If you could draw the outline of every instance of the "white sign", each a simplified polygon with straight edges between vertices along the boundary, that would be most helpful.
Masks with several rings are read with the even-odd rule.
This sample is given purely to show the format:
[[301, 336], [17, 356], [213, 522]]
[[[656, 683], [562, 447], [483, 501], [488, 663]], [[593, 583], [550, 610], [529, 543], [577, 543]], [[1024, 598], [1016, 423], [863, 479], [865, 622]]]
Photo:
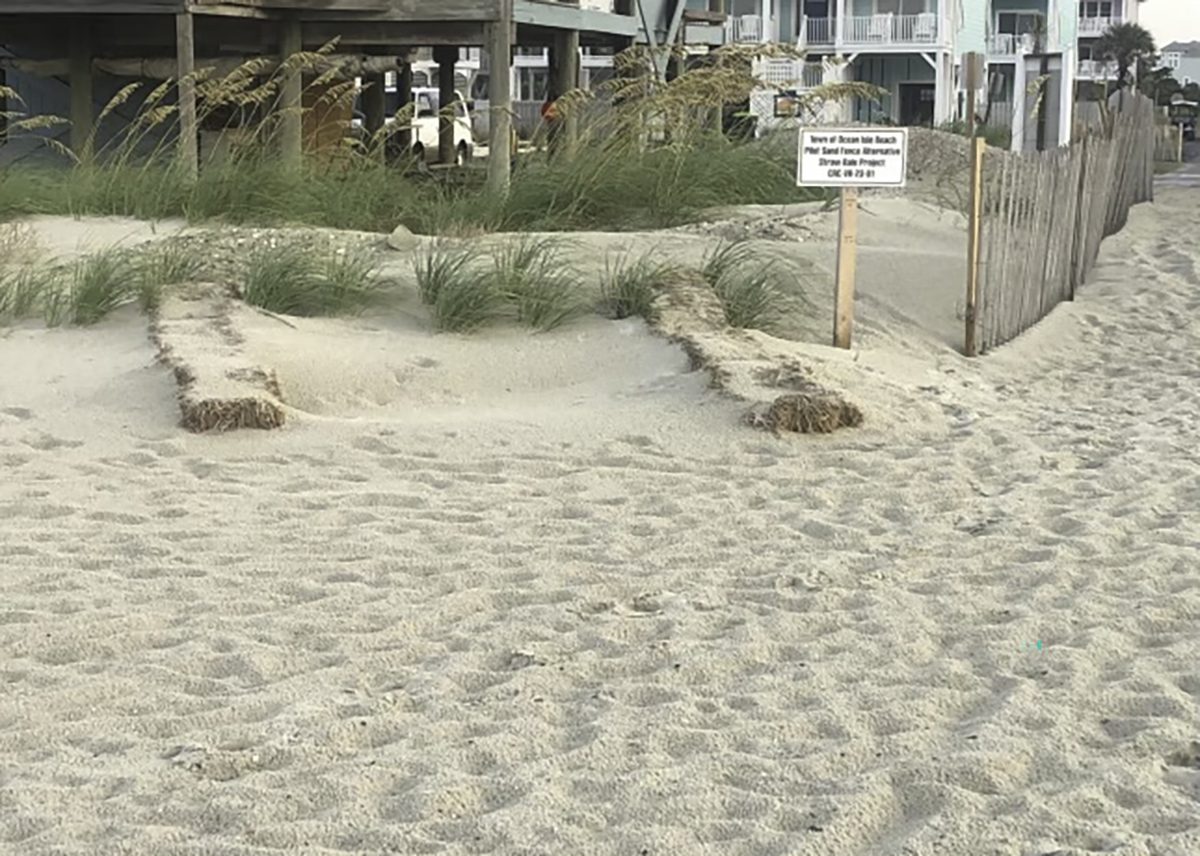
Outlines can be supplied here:
[[864, 128], [842, 129], [801, 129], [797, 184], [801, 186], [841, 187], [850, 186], [886, 186], [901, 187], [905, 186], [908, 139], [907, 129]]

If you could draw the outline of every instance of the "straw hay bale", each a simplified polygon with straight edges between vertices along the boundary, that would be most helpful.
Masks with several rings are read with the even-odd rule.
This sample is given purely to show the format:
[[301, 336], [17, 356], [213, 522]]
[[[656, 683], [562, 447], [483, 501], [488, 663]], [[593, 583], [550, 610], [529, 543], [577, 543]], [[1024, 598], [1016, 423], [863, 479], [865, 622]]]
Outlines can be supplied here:
[[685, 350], [693, 368], [709, 372], [712, 386], [733, 399], [752, 404], [744, 418], [748, 426], [780, 435], [785, 431], [804, 433], [828, 433], [843, 427], [861, 427], [864, 416], [858, 407], [814, 380], [811, 370], [786, 353], [790, 344], [757, 330], [741, 330], [728, 326], [720, 300], [698, 272], [681, 273], [666, 284], [664, 294], [657, 300], [654, 327]]
[[226, 431], [242, 428], [271, 429], [281, 427], [285, 421], [282, 394], [274, 372], [251, 364], [242, 350], [243, 338], [233, 320], [233, 302], [226, 288], [210, 283], [192, 283], [165, 296], [151, 324], [152, 336], [159, 350], [159, 359], [172, 368], [177, 385], [183, 427], [193, 432]]

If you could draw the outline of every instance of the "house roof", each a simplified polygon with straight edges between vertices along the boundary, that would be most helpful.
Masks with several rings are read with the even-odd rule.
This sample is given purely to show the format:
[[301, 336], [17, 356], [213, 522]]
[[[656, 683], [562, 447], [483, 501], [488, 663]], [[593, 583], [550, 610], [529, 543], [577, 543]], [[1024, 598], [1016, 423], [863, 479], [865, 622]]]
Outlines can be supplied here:
[[1161, 53], [1180, 53], [1189, 57], [1200, 57], [1200, 41], [1196, 41], [1184, 42], [1180, 41], [1170, 43], [1161, 49]]

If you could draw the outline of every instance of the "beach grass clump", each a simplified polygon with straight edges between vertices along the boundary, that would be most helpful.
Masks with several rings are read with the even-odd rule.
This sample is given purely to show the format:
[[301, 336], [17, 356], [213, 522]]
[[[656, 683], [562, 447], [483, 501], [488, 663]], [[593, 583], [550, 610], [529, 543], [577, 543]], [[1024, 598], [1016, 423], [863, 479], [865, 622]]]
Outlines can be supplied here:
[[652, 322], [655, 316], [655, 305], [664, 285], [676, 270], [670, 263], [654, 260], [649, 253], [633, 259], [628, 253], [612, 258], [606, 259], [598, 311], [615, 321], [636, 316]]
[[96, 324], [118, 308], [130, 302], [135, 296], [136, 275], [128, 253], [120, 249], [110, 248], [93, 252], [81, 257], [60, 274], [48, 273], [43, 294], [43, 309], [46, 322], [50, 327], [65, 324], [88, 326]]
[[201, 277], [204, 267], [204, 260], [194, 252], [175, 242], [164, 242], [137, 253], [132, 260], [135, 287], [139, 304], [145, 312], [157, 309], [160, 304], [164, 290], [169, 287], [193, 281]]
[[566, 244], [557, 238], [538, 238], [523, 236], [508, 244], [493, 256], [493, 264], [488, 276], [490, 288], [509, 310], [517, 322], [541, 331], [551, 330], [582, 314], [586, 307], [579, 298], [575, 280], [565, 260]]
[[788, 302], [779, 284], [782, 271], [779, 264], [773, 260], [763, 260], [748, 241], [737, 241], [722, 244], [706, 256], [702, 268], [703, 277], [713, 289], [721, 304], [727, 324], [735, 328], [771, 331], [783, 317]]
[[30, 318], [42, 312], [47, 296], [57, 292], [61, 288], [58, 281], [59, 273], [53, 268], [45, 265], [22, 264], [0, 269], [0, 323], [9, 323]]
[[435, 329], [441, 332], [472, 332], [496, 320], [502, 312], [502, 302], [494, 288], [490, 273], [483, 265], [483, 253], [476, 247], [451, 245], [445, 242], [434, 242], [413, 261], [420, 300], [429, 308]]
[[354, 314], [375, 303], [379, 297], [380, 287], [378, 266], [368, 250], [333, 246], [326, 243], [297, 238], [264, 246], [253, 251], [246, 260], [241, 274], [240, 293], [246, 302], [272, 312], [298, 316], [329, 316]]

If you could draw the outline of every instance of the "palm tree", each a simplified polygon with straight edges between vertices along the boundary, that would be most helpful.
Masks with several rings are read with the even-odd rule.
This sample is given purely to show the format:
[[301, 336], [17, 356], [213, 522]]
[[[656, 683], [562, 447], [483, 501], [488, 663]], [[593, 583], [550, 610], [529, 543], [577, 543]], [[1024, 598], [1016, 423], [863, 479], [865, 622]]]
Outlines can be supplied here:
[[1118, 86], [1125, 86], [1130, 84], [1130, 70], [1140, 66], [1153, 67], [1152, 61], [1156, 53], [1156, 47], [1152, 35], [1145, 29], [1135, 23], [1120, 23], [1112, 26], [1102, 34], [1093, 47], [1093, 56], [1116, 63], [1118, 71]]

